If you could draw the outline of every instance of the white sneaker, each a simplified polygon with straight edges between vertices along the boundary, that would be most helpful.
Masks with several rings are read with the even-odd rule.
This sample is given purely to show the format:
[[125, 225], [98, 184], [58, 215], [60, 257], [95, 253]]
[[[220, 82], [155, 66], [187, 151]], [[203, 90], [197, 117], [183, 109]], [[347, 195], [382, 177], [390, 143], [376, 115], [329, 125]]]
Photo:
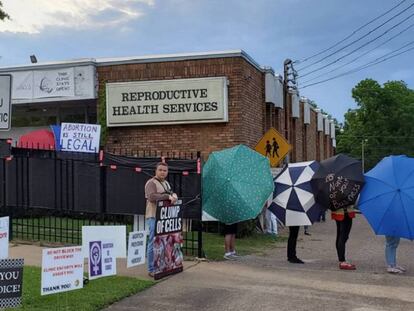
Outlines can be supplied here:
[[231, 255], [232, 257], [238, 259], [236, 258], [240, 258], [243, 256], [238, 255], [236, 252], [232, 252]]
[[236, 258], [230, 253], [226, 253], [223, 257], [224, 259], [229, 260], [235, 260]]
[[396, 267], [388, 267], [387, 270], [388, 273], [395, 274], [401, 274], [404, 272]]
[[403, 272], [406, 272], [406, 269], [405, 268], [400, 266], [396, 266], [395, 268]]

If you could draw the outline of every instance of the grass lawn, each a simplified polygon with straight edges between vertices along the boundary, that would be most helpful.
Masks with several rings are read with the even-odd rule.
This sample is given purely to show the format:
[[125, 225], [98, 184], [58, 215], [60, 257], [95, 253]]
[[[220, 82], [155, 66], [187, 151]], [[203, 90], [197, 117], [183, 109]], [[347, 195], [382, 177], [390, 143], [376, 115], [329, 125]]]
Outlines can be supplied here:
[[[252, 236], [240, 239], [236, 239], [236, 251], [242, 255], [253, 254], [263, 254], [266, 249], [276, 246], [279, 242], [286, 241], [286, 237], [274, 237], [269, 235], [256, 233], [252, 235]], [[206, 258], [210, 260], [223, 260], [224, 250], [224, 236], [219, 234], [211, 233], [203, 233], [203, 248], [205, 252]]]
[[[44, 216], [46, 217], [41, 217], [13, 218], [13, 235], [14, 239], [22, 240], [35, 241], [60, 242], [63, 243], [80, 244], [81, 238], [82, 226], [101, 225], [99, 221], [66, 217]], [[132, 224], [127, 224], [127, 232], [132, 231]], [[104, 225], [115, 225], [111, 222], [105, 222]]]
[[134, 278], [115, 276], [107, 277], [91, 281], [81, 289], [68, 292], [43, 296], [40, 295], [41, 277], [41, 269], [37, 267], [24, 266], [23, 291], [23, 303], [21, 308], [6, 310], [34, 310], [38, 311], [51, 310], [63, 310], [68, 311], [72, 310], [81, 311], [99, 310], [123, 298], [134, 294], [152, 286], [155, 282], [146, 280], [142, 280]]

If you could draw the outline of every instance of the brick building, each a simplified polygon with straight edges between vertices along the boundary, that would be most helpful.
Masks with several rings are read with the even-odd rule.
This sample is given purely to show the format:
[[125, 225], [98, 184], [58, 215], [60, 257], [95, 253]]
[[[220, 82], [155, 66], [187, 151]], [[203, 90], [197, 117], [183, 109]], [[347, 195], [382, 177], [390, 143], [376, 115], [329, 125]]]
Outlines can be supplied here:
[[[144, 150], [171, 152], [200, 152], [206, 157], [210, 152], [239, 144], [244, 144], [254, 148], [258, 141], [269, 128], [273, 127], [285, 136], [293, 147], [289, 157], [291, 162], [324, 159], [334, 154], [335, 136], [333, 122], [309, 105], [307, 98], [299, 98], [298, 94], [289, 94], [284, 105], [281, 79], [272, 69], [259, 66], [251, 57], [241, 50], [233, 51], [103, 59], [94, 59], [4, 68], [0, 68], [0, 73], [12, 73], [15, 83], [12, 90], [13, 114], [18, 117], [22, 115], [26, 117], [33, 111], [38, 115], [48, 115], [43, 124], [39, 121], [35, 126], [42, 127], [62, 122], [99, 122], [100, 117], [106, 115], [108, 127], [105, 148], [109, 150], [117, 149], [128, 154]], [[50, 91], [43, 83], [46, 76], [51, 80], [62, 75], [73, 82], [73, 91], [68, 87], [59, 94], [36, 95], [40, 91], [33, 90], [31, 96], [22, 91], [22, 87], [28, 89], [29, 73], [34, 76], [31, 88]], [[12, 136], [26, 132], [12, 125]], [[23, 124], [29, 129], [34, 129], [33, 125]]]
[[[285, 136], [293, 147], [289, 160], [293, 162], [324, 159], [334, 154], [335, 139], [333, 123], [315, 109], [310, 106], [307, 99], [298, 97], [295, 93], [287, 96], [287, 104], [283, 105], [283, 97], [280, 77], [274, 74], [273, 70], [261, 67], [247, 54], [240, 50], [227, 52], [171, 55], [166, 56], [101, 60], [97, 68], [100, 89], [104, 89], [107, 83], [122, 82], [145, 81], [223, 77], [227, 78], [228, 110], [228, 122], [154, 125], [112, 127], [108, 129], [107, 149], [125, 148], [125, 152], [144, 149], [161, 150], [176, 152], [183, 151], [195, 152], [200, 151], [205, 156], [214, 151], [240, 144], [244, 144], [254, 148], [258, 141], [269, 128], [273, 127]], [[270, 91], [273, 87], [274, 94]]]

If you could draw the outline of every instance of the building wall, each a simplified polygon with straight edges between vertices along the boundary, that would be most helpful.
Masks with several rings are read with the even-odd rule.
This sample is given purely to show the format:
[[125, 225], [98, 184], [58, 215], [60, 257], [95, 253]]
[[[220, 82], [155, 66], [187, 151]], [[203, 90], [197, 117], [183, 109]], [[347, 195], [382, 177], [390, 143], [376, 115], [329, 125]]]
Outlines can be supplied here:
[[228, 105], [229, 123], [194, 124], [159, 126], [151, 126], [117, 127], [109, 128], [106, 148], [109, 150], [121, 147], [127, 152], [135, 150], [153, 150], [175, 152], [185, 151], [190, 152], [201, 151], [205, 157], [210, 152], [243, 143], [253, 148], [263, 134], [264, 114], [264, 77], [262, 73], [241, 57], [212, 59], [120, 65], [98, 67], [99, 87], [104, 88], [106, 82], [118, 82], [178, 79], [227, 76], [229, 83], [228, 87], [229, 101]]
[[100, 88], [105, 88], [105, 82], [121, 82], [213, 77], [225, 76], [228, 80], [228, 105], [229, 123], [212, 123], [157, 126], [147, 126], [113, 127], [108, 129], [108, 137], [106, 149], [110, 151], [122, 149], [122, 153], [132, 154], [137, 151], [190, 152], [195, 153], [200, 151], [205, 158], [213, 151], [219, 150], [241, 144], [254, 148], [261, 137], [269, 128], [273, 127], [286, 137], [293, 147], [290, 157], [290, 162], [295, 162], [311, 160], [321, 160], [331, 155], [332, 141], [322, 133], [317, 131], [317, 120], [316, 113], [311, 109], [311, 125], [303, 125], [303, 104], [301, 104], [301, 115], [299, 119], [291, 119], [291, 96], [287, 95], [287, 104], [283, 109], [277, 108], [272, 104], [265, 104], [265, 74], [241, 57], [158, 62], [121, 65], [110, 65], [97, 67]]

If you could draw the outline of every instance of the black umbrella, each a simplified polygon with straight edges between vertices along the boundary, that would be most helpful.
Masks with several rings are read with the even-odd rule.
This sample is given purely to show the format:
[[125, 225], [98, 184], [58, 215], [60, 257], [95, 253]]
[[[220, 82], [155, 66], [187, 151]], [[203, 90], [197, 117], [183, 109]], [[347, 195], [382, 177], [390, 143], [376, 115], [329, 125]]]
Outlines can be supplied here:
[[320, 162], [320, 166], [316, 173], [313, 176], [311, 182], [312, 188], [314, 192], [316, 201], [323, 207], [334, 211], [354, 204], [364, 184], [364, 177], [362, 171], [362, 166], [361, 162], [357, 160], [342, 154], [339, 154], [335, 156], [327, 159]]

